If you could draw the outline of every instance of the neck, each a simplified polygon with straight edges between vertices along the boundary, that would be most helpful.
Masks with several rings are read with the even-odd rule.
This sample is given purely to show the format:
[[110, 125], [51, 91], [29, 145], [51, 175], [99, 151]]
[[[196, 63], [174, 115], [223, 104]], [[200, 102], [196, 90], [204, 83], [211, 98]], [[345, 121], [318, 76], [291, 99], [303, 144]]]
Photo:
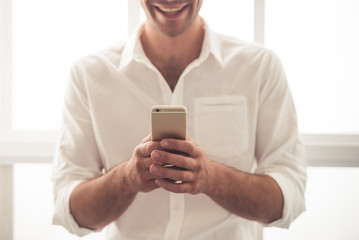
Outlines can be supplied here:
[[156, 29], [147, 22], [145, 23], [143, 32], [141, 36], [141, 41], [146, 55], [161, 73], [168, 83], [173, 91], [174, 88], [180, 76], [185, 68], [193, 61], [198, 58], [201, 52], [202, 44], [204, 36], [204, 28], [201, 19], [198, 17], [186, 31], [180, 35], [174, 37], [166, 35]]

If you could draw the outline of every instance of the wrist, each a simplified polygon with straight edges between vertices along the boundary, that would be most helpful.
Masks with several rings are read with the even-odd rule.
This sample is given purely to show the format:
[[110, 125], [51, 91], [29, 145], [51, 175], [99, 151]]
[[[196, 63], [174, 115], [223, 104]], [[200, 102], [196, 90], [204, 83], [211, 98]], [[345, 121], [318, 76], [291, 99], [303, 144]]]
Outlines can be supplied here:
[[219, 164], [213, 161], [209, 161], [209, 162], [207, 170], [208, 169], [207, 177], [205, 185], [204, 194], [211, 196], [217, 191], [216, 189], [218, 186], [218, 180], [220, 168]]
[[121, 193], [121, 194], [136, 195], [139, 191], [136, 182], [132, 173], [131, 172], [129, 161], [126, 161], [117, 166], [114, 170], [114, 173], [112, 177], [113, 181], [115, 182], [117, 187]]

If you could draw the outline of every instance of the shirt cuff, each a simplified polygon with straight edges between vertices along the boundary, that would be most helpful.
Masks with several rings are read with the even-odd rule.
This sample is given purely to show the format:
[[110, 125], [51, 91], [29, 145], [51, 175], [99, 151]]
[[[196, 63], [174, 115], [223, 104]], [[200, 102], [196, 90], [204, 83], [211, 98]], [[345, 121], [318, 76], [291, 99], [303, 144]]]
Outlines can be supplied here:
[[263, 173], [273, 178], [277, 183], [282, 191], [284, 202], [283, 210], [281, 218], [268, 224], [263, 224], [263, 227], [271, 227], [273, 226], [283, 228], [289, 228], [290, 224], [305, 210], [305, 202], [303, 194], [299, 194], [300, 190], [291, 180], [284, 174], [280, 172], [268, 172], [270, 173]]
[[58, 192], [55, 201], [55, 206], [52, 223], [55, 225], [61, 225], [71, 233], [77, 235], [81, 237], [89, 234], [94, 232], [98, 232], [103, 229], [97, 230], [93, 230], [81, 227], [78, 225], [70, 211], [70, 198], [72, 191], [84, 180], [76, 180], [70, 182]]

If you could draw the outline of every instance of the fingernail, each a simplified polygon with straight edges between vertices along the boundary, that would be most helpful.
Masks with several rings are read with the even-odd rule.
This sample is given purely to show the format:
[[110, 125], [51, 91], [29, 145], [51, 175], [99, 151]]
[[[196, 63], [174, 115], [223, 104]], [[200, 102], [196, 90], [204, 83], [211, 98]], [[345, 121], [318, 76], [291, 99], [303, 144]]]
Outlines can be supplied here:
[[161, 186], [161, 180], [157, 179], [156, 178], [155, 182], [160, 188]]
[[153, 165], [151, 168], [151, 170], [153, 173], [157, 173], [158, 171], [158, 167]]
[[158, 159], [160, 155], [158, 152], [154, 152], [153, 154], [153, 158], [156, 159]]
[[161, 146], [163, 147], [167, 147], [169, 143], [167, 142], [169, 141], [165, 141], [165, 140], [161, 142]]

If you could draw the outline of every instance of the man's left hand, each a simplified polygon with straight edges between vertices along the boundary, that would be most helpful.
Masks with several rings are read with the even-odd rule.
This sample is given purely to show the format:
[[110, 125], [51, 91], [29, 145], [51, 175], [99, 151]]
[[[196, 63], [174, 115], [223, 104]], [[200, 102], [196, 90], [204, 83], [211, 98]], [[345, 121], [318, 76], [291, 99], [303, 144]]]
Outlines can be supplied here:
[[[211, 160], [209, 160], [202, 148], [192, 140], [188, 138], [187, 140], [167, 139], [161, 141], [161, 147], [168, 151], [154, 150], [151, 154], [151, 158], [155, 160], [155, 164], [152, 164], [150, 168], [150, 172], [159, 178], [154, 181], [158, 186], [168, 191], [176, 193], [186, 193], [195, 194], [202, 193], [208, 190], [210, 177], [212, 173], [213, 165]], [[178, 168], [165, 167], [165, 165], [173, 165]], [[180, 152], [185, 154], [173, 153], [175, 152]]]

